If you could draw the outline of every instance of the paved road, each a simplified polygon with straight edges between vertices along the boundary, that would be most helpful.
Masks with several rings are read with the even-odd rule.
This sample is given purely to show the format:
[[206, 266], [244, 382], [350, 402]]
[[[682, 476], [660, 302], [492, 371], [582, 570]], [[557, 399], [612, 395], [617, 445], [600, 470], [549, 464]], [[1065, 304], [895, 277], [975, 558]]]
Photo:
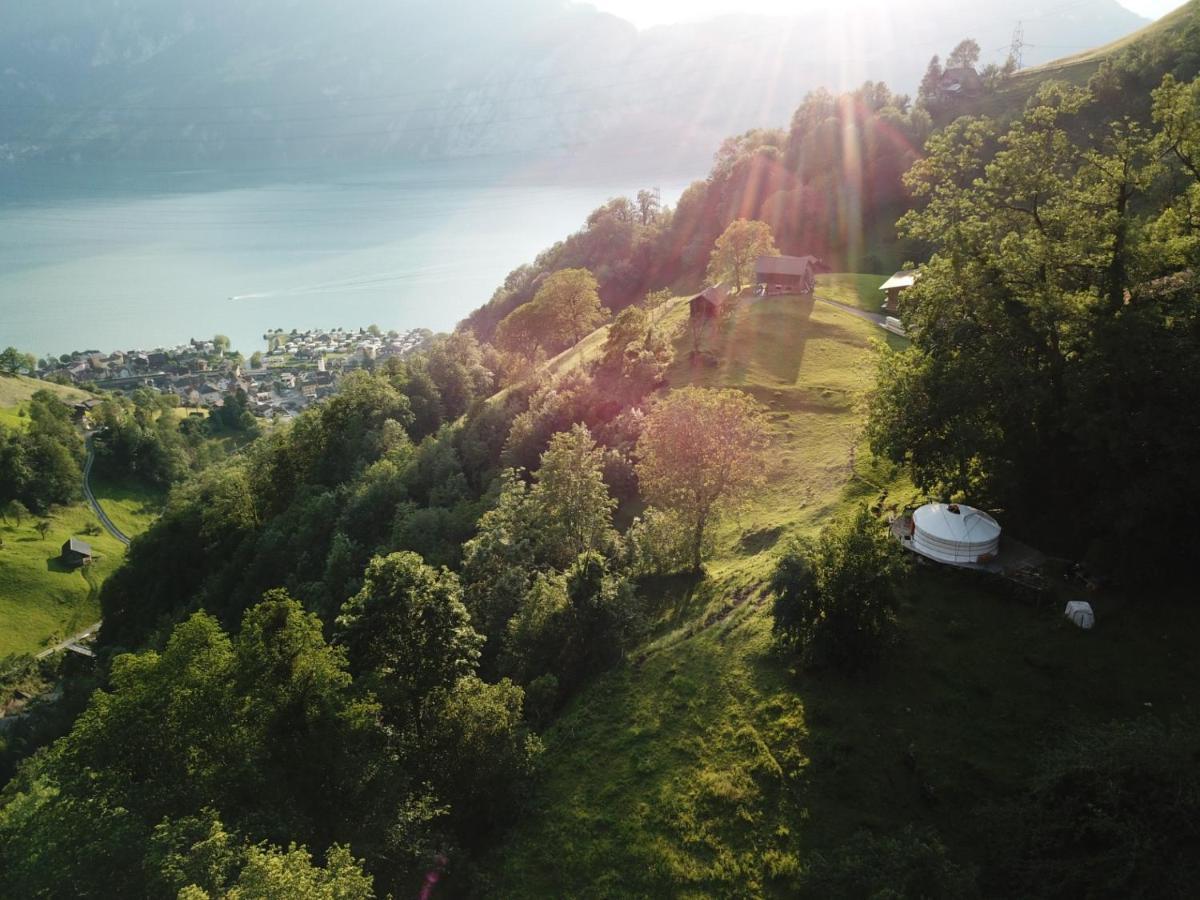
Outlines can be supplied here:
[[120, 531], [105, 513], [91, 490], [89, 482], [90, 473], [94, 460], [94, 450], [89, 436], [87, 447], [88, 453], [83, 470], [83, 492], [89, 504], [100, 520], [105, 529], [116, 539], [127, 546], [131, 543], [131, 539]]

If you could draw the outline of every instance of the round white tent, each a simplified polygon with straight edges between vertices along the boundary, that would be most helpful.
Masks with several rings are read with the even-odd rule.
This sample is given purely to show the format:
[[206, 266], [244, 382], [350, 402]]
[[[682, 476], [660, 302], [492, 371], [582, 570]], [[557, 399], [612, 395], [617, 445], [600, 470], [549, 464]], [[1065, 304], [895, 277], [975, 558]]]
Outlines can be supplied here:
[[912, 549], [934, 560], [952, 564], [974, 564], [996, 555], [999, 549], [1000, 525], [988, 514], [972, 507], [960, 504], [931, 503], [917, 509], [913, 515]]

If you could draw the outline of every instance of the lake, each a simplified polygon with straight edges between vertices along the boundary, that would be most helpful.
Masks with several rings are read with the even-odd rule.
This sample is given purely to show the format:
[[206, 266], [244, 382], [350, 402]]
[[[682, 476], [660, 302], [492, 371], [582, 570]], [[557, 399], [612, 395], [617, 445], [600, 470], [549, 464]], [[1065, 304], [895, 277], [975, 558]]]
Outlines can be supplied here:
[[509, 271], [581, 226], [588, 213], [608, 198], [658, 184], [665, 202], [675, 202], [686, 182], [659, 179], [597, 180], [506, 168], [435, 164], [351, 172], [315, 169], [280, 172], [61, 167], [43, 165], [0, 177], [0, 346], [14, 345], [39, 356], [85, 349], [145, 349], [223, 333], [246, 355], [263, 347], [262, 333], [273, 328], [360, 327], [448, 329], [489, 297]]

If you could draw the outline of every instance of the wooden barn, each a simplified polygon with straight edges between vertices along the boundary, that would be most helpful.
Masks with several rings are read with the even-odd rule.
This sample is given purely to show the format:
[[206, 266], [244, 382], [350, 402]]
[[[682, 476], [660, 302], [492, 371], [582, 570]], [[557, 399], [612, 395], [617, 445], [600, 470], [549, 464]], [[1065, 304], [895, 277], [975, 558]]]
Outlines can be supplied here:
[[62, 546], [60, 557], [63, 564], [72, 567], [77, 567], [90, 564], [92, 560], [92, 550], [89, 544], [75, 537], [70, 537]]
[[815, 256], [762, 256], [757, 259], [755, 268], [757, 284], [763, 285], [762, 294], [766, 296], [784, 294], [811, 294], [815, 288], [816, 269], [819, 262]]
[[692, 298], [689, 303], [691, 320], [701, 320], [714, 319], [720, 316], [728, 296], [728, 287], [724, 282], [709, 287]]

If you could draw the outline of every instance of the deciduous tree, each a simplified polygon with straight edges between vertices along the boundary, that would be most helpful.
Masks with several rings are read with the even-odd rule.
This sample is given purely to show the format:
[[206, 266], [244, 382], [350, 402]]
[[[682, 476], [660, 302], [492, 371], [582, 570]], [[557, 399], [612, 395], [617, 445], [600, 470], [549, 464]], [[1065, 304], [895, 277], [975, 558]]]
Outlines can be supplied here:
[[768, 425], [759, 405], [749, 396], [737, 390], [715, 390], [690, 387], [671, 392], [650, 410], [637, 446], [637, 471], [643, 495], [650, 504], [674, 514], [688, 531], [691, 561], [697, 570], [702, 564], [706, 538], [719, 517], [745, 499], [762, 481]]
[[774, 634], [808, 661], [848, 669], [868, 668], [877, 660], [894, 635], [898, 580], [902, 564], [899, 547], [888, 535], [885, 526], [862, 505], [853, 514], [823, 530], [819, 539], [815, 542], [798, 542], [791, 545], [780, 559], [770, 582], [776, 598], [773, 608]]
[[711, 255], [708, 270], [708, 278], [714, 282], [731, 278], [736, 293], [748, 282], [753, 273], [755, 261], [758, 257], [778, 255], [770, 226], [763, 222], [736, 218], [716, 240]]
[[978, 63], [981, 50], [978, 42], [973, 39], [967, 38], [958, 43], [948, 56], [946, 62], [946, 68], [973, 67]]
[[373, 559], [365, 571], [362, 591], [346, 602], [337, 621], [338, 640], [346, 646], [353, 670], [369, 677], [394, 715], [410, 714], [415, 722], [421, 702], [436, 688], [448, 686], [474, 670], [483, 638], [472, 628], [456, 576], [445, 570], [437, 571], [428, 566], [413, 552], [400, 552]]
[[533, 303], [542, 308], [553, 337], [557, 342], [573, 344], [607, 320], [610, 312], [601, 306], [596, 279], [588, 270], [580, 268], [559, 270], [547, 278], [535, 296]]
[[534, 508], [532, 518], [538, 525], [544, 560], [562, 570], [583, 552], [596, 550], [607, 551], [615, 541], [616, 533], [612, 526], [612, 515], [616, 505], [603, 478], [603, 450], [597, 446], [586, 426], [577, 423], [570, 431], [555, 434], [542, 457], [529, 498]]
[[20, 352], [17, 348], [10, 346], [0, 352], [0, 373], [13, 375], [23, 373], [32, 373], [36, 370], [37, 364], [36, 358], [33, 354]]

